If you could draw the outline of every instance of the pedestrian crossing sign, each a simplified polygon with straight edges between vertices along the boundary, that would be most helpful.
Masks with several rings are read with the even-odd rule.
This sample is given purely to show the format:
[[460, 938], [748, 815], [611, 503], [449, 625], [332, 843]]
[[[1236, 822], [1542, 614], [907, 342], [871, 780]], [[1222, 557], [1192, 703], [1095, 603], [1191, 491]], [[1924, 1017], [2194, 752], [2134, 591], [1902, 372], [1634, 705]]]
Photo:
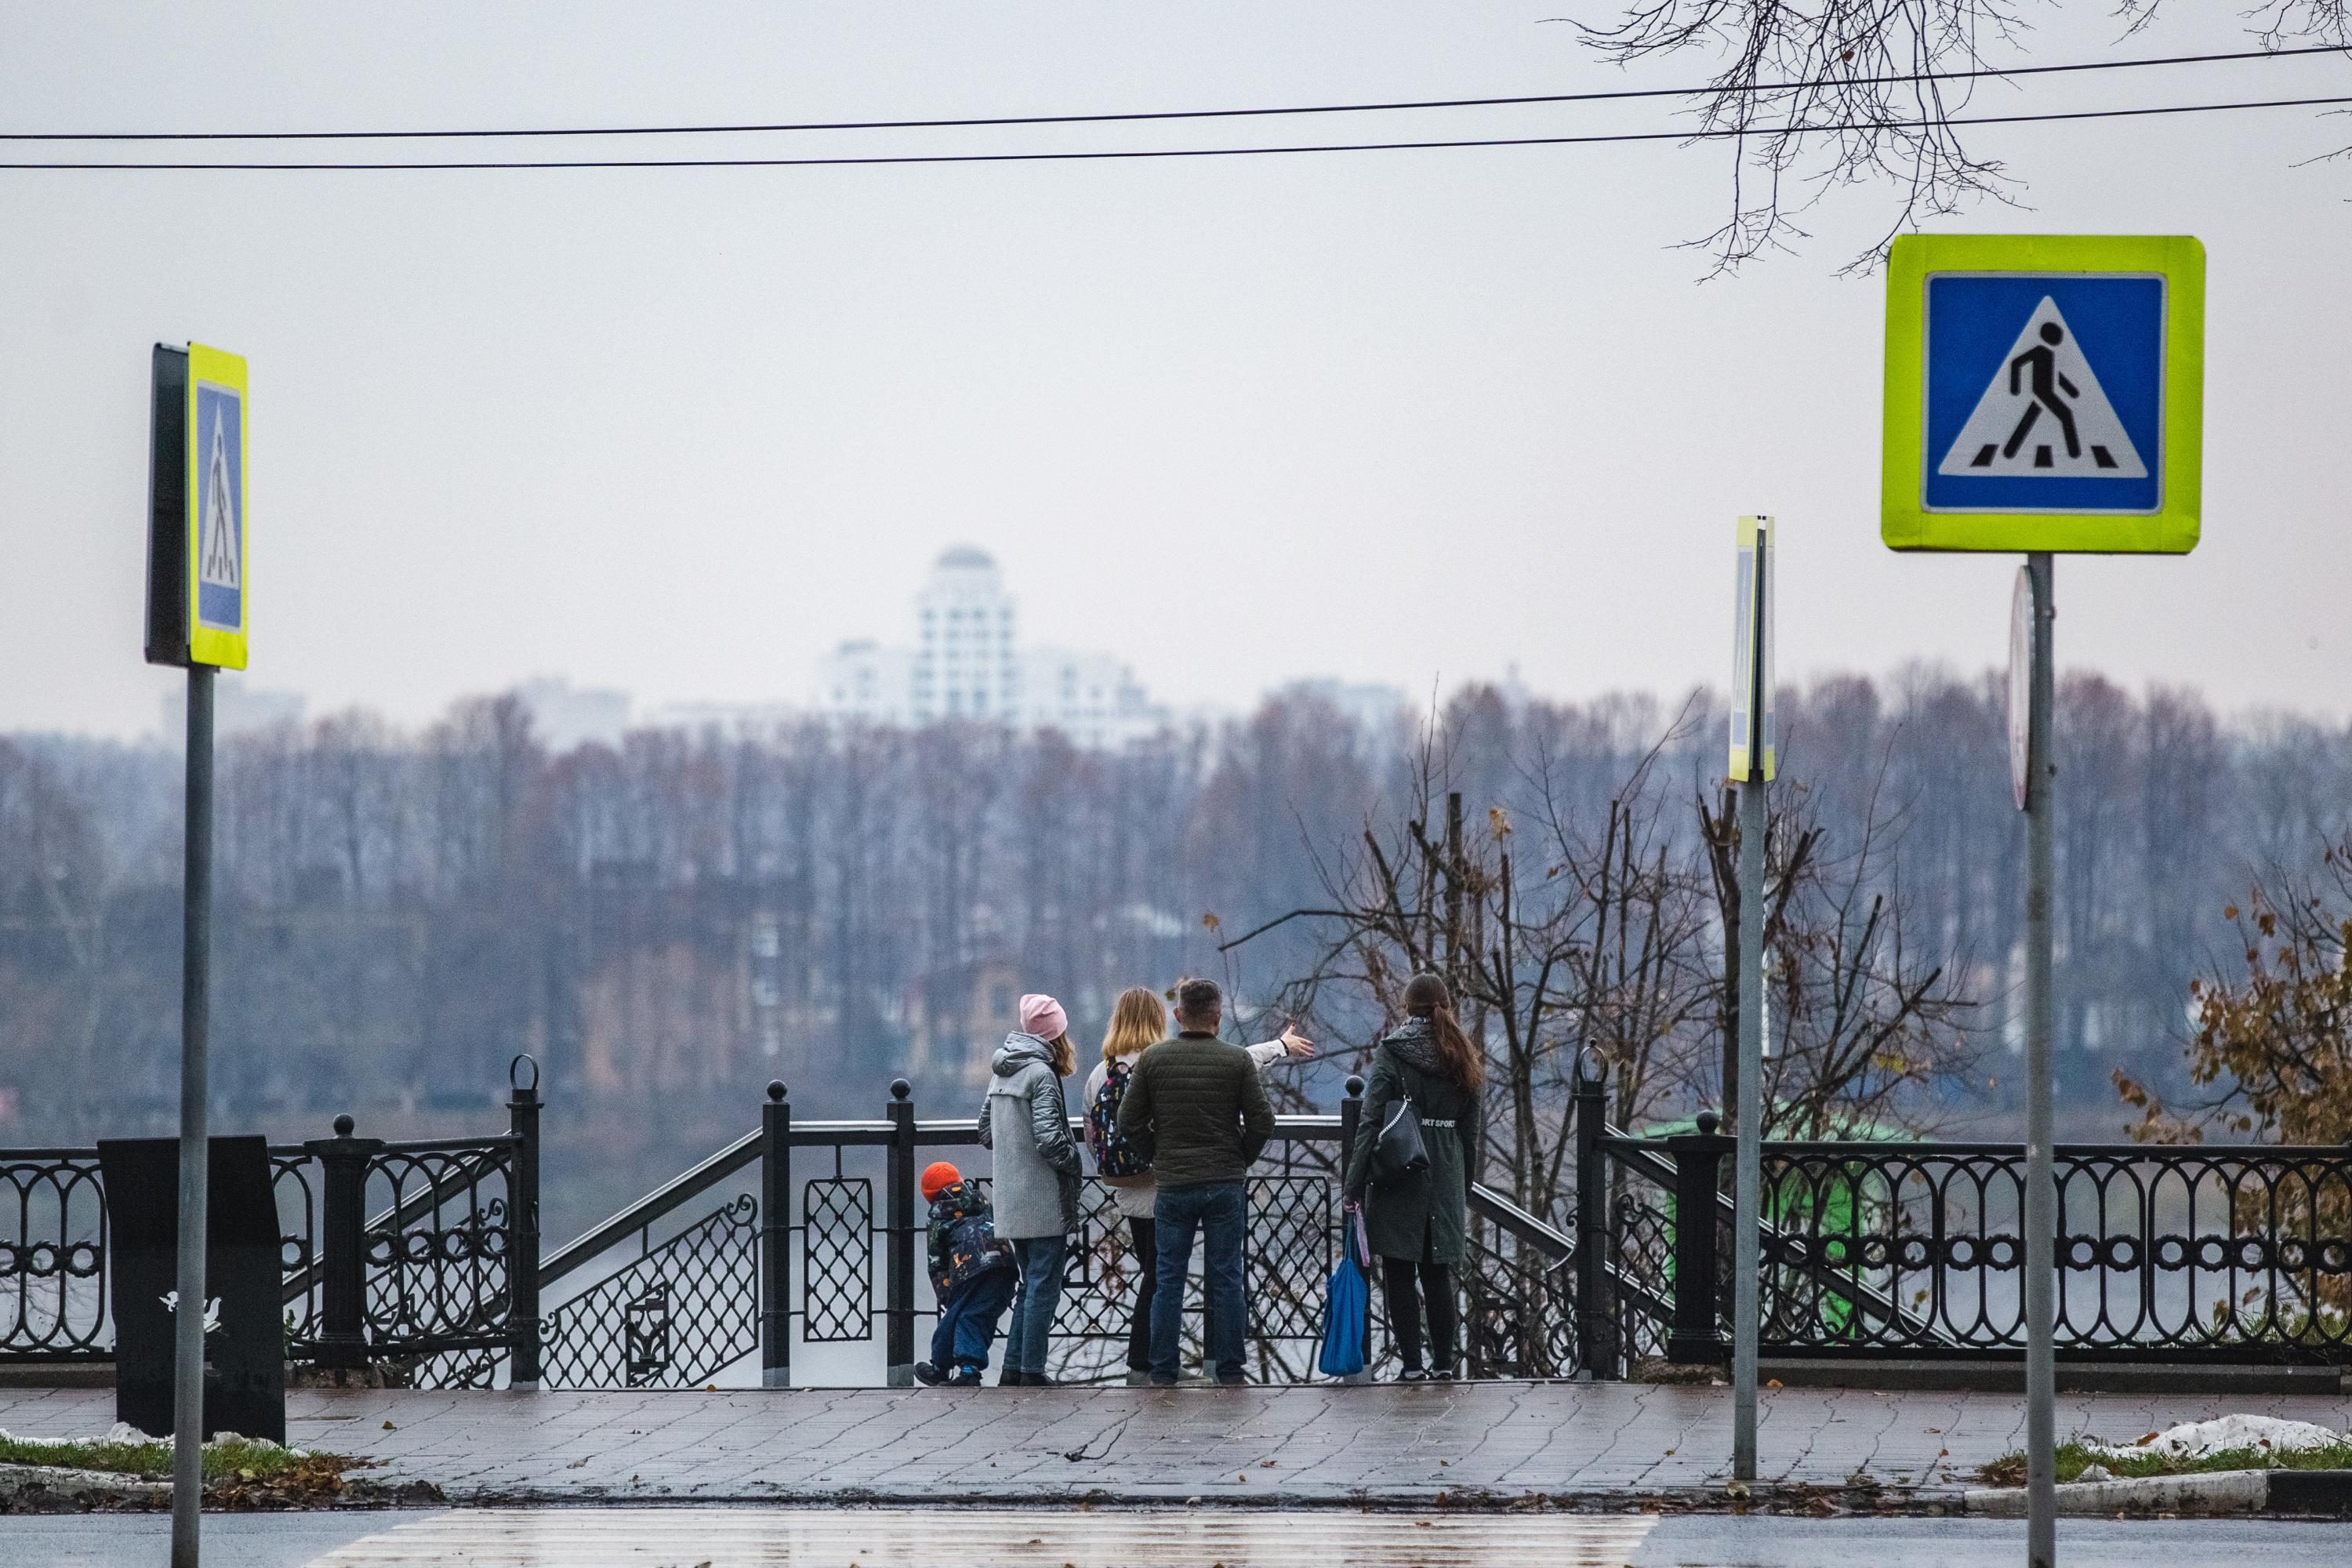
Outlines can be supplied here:
[[1883, 439], [1882, 537], [1902, 550], [2187, 552], [2199, 540], [2204, 248], [2190, 237], [1910, 237], [1896, 239], [1890, 262]]
[[242, 357], [192, 342], [184, 349], [158, 344], [154, 353], [151, 458], [147, 657], [151, 663], [246, 668], [251, 602], [248, 567], [247, 366]]

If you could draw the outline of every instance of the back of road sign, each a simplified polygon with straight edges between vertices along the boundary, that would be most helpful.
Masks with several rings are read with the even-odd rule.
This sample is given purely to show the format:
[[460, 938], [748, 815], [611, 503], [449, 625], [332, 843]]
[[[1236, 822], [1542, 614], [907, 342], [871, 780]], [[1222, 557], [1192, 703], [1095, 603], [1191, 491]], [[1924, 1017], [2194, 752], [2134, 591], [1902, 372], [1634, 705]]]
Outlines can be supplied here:
[[1881, 531], [1889, 547], [1909, 550], [2187, 552], [2200, 531], [2203, 284], [2203, 247], [2190, 237], [1910, 237], [1895, 240], [1889, 271]]

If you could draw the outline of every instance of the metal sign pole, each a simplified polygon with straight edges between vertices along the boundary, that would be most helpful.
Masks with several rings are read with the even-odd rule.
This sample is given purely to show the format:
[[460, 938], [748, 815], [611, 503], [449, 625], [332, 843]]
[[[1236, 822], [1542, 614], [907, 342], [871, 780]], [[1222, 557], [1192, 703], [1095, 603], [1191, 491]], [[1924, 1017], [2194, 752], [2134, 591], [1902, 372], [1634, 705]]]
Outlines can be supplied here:
[[1735, 1479], [1752, 1483], [1757, 1473], [1758, 1376], [1760, 1253], [1759, 1237], [1763, 985], [1761, 969], [1767, 818], [1765, 784], [1757, 767], [1740, 790], [1741, 964], [1738, 981], [1738, 1045], [1739, 1074], [1735, 1183], [1734, 1311]]
[[207, 1134], [210, 879], [213, 846], [213, 668], [194, 663], [188, 668], [186, 730], [184, 910], [183, 1037], [173, 1417], [173, 1568], [199, 1568], [206, 1271], [208, 1146]]
[[2032, 599], [2032, 645], [2028, 744], [2028, 872], [2025, 995], [2025, 1049], [2028, 1083], [2026, 1189], [2024, 1194], [2027, 1432], [2028, 1560], [2031, 1568], [2054, 1568], [2054, 1243], [2057, 1223], [2053, 1158], [2052, 1055], [2053, 931], [2051, 918], [2053, 771], [2051, 761], [2053, 709], [2053, 556], [2046, 551], [2028, 554]]
[[1740, 783], [1739, 920], [1735, 1176], [1733, 1374], [1735, 1412], [1733, 1477], [1737, 1484], [1752, 1484], [1757, 1475], [1759, 1237], [1765, 851], [1768, 822], [1765, 789], [1766, 710], [1770, 672], [1767, 644], [1770, 600], [1769, 532], [1759, 530], [1755, 542], [1747, 644], [1748, 689], [1734, 697], [1747, 707], [1747, 771]]

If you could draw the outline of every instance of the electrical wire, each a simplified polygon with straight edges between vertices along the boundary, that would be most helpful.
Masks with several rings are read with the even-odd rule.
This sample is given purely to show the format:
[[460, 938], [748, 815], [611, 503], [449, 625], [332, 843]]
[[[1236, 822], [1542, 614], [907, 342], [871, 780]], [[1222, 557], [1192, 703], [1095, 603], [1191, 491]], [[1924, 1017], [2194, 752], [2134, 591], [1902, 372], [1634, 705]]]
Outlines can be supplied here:
[[1323, 153], [1706, 141], [2089, 121], [2282, 109], [2352, 106], [2352, 95], [2232, 102], [1895, 121], [1853, 121], [1775, 127], [1711, 128], [1642, 132], [1344, 143], [964, 153], [656, 159], [475, 160], [386, 162], [304, 161], [0, 161], [0, 170], [160, 172], [415, 172], [814, 167], [1070, 162], [1269, 156]]
[[[0, 132], [0, 142], [273, 141], [277, 142], [702, 135], [815, 132], [1009, 127], [1449, 110], [1706, 96], [1725, 89], [1714, 86], [1613, 89], [1560, 94], [1318, 104], [1303, 106], [1046, 115], [759, 123], [351, 131], [186, 132]], [[2341, 46], [2316, 47], [1862, 77], [1835, 77], [1759, 84], [1736, 90], [1769, 95], [1828, 88], [1897, 85], [2289, 58], [2326, 54], [2352, 55]]]

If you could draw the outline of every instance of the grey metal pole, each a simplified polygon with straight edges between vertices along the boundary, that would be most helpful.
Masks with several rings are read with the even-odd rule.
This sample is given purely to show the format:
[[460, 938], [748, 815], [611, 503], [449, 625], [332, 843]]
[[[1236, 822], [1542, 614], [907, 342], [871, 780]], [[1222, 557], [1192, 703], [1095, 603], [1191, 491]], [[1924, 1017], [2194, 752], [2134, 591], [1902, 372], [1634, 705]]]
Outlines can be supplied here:
[[1768, 821], [1764, 766], [1768, 626], [1771, 590], [1767, 537], [1759, 532], [1756, 542], [1748, 660], [1749, 689], [1736, 696], [1748, 706], [1748, 778], [1740, 782], [1739, 951], [1738, 979], [1738, 1073], [1735, 1135], [1733, 1295], [1734, 1480], [1744, 1485], [1753, 1483], [1757, 1475], [1760, 1195], [1763, 914]]
[[200, 1558], [208, 1165], [207, 1122], [210, 885], [213, 842], [213, 669], [201, 664], [188, 667], [185, 749], [183, 1022], [176, 1299], [172, 1568], [198, 1568]]
[[2024, 1197], [2027, 1426], [2028, 1551], [2029, 1568], [2054, 1568], [2054, 1240], [2057, 1223], [2053, 1161], [2052, 1036], [2053, 770], [2051, 760], [2054, 694], [2053, 639], [2054, 609], [2053, 554], [2041, 551], [2028, 555], [2033, 612], [2028, 745], [2028, 865], [2026, 974], [2027, 1170]]
[[[1758, 1443], [1758, 1364], [1760, 1300], [1760, 1143], [1762, 1129], [1762, 959], [1767, 802], [1759, 762], [1740, 789], [1740, 966], [1738, 977], [1738, 1074], [1735, 1165], [1734, 1318], [1733, 1362], [1735, 1408], [1733, 1470], [1735, 1479], [1747, 1484], [1756, 1479]], [[1751, 757], [1761, 758], [1760, 740], [1751, 746]]]

